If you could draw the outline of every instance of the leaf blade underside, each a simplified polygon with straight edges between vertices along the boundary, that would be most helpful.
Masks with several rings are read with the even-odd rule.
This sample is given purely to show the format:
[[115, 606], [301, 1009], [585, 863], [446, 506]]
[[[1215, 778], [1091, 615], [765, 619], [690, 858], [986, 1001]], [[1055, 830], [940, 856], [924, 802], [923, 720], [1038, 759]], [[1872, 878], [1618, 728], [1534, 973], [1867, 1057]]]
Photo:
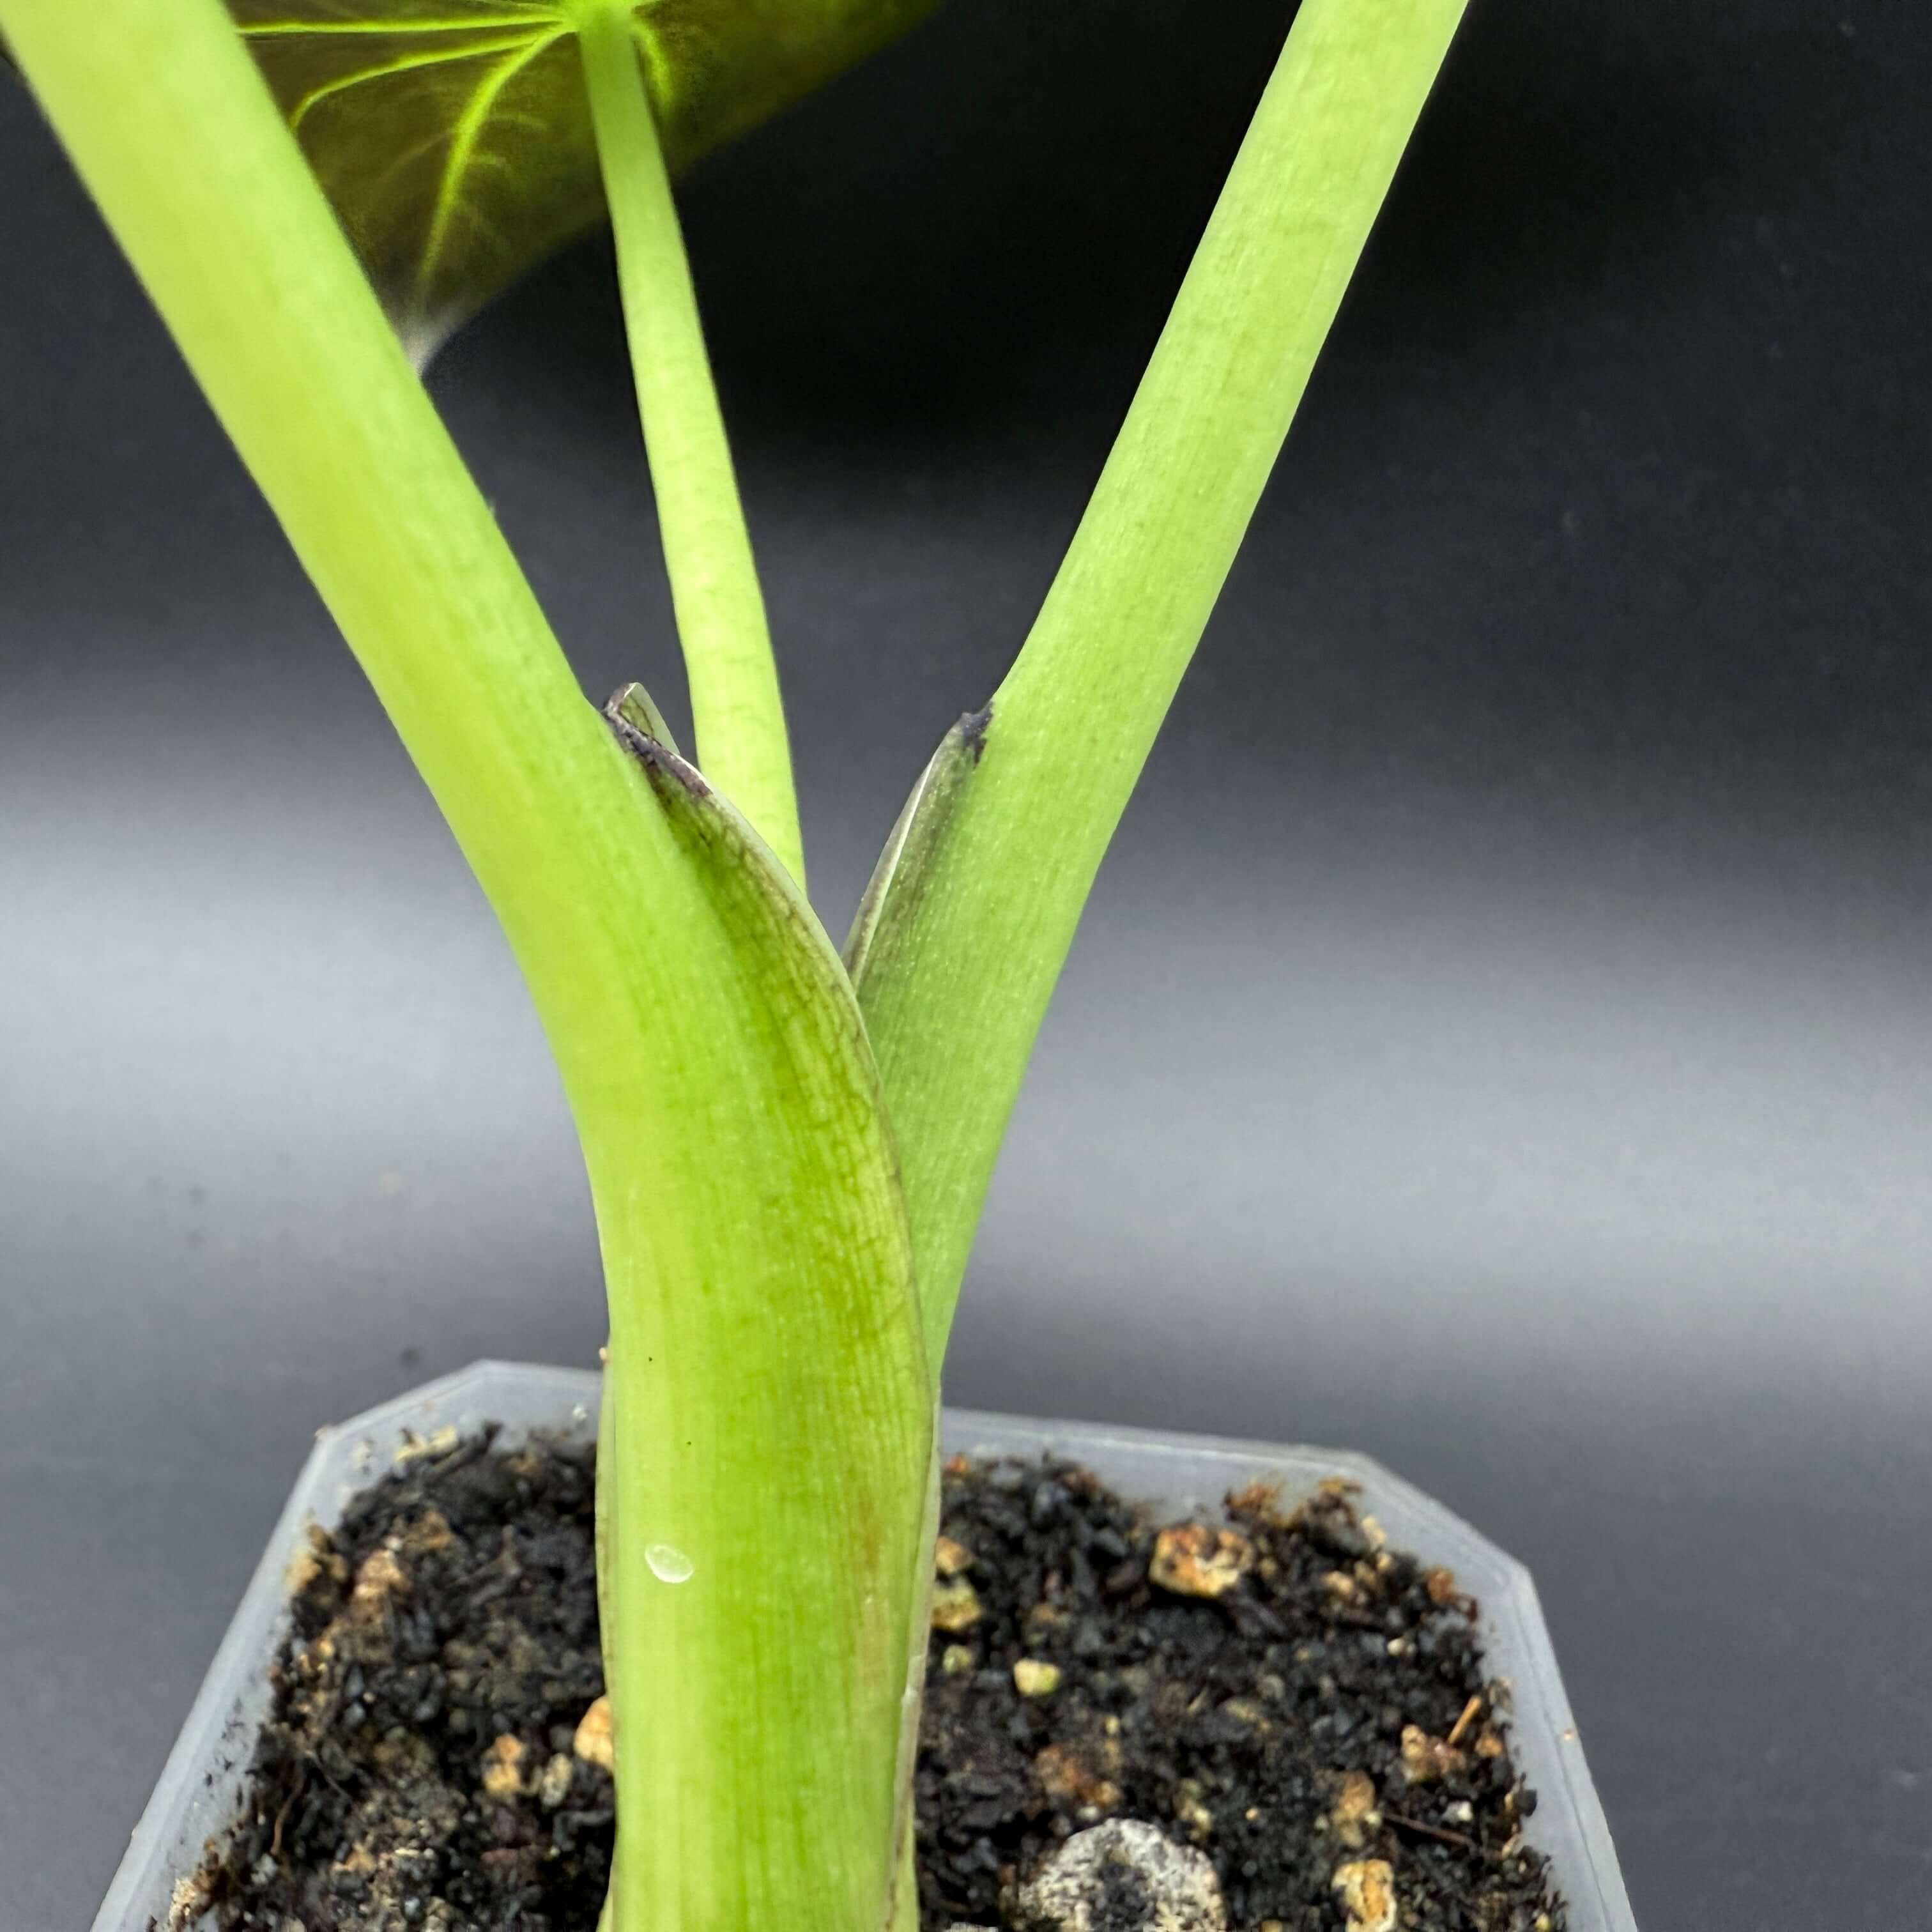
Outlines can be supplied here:
[[[412, 356], [424, 361], [452, 330], [544, 256], [598, 222], [604, 207], [598, 160], [570, 14], [562, 0], [226, 0], [232, 14]], [[643, 0], [634, 16], [670, 166], [680, 170], [786, 106], [913, 23], [934, 0]]]

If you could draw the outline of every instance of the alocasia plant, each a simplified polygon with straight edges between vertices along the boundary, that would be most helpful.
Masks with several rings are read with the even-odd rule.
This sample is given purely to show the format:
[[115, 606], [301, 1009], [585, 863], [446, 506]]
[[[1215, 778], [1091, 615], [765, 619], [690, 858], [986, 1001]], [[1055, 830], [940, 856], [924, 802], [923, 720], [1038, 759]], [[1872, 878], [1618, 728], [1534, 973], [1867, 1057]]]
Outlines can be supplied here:
[[[770, 1923], [847, 1932], [913, 1924], [908, 1773], [924, 1636], [938, 1375], [974, 1228], [1026, 1058], [1100, 861], [1224, 578], [1462, 10], [1462, 0], [1306, 0], [1091, 504], [1030, 637], [998, 692], [947, 736], [892, 836], [842, 964], [808, 904], [776, 674], [668, 187], [674, 165], [746, 126], [922, 11], [910, 0], [0, 0], [0, 28], [435, 795], [513, 945], [558, 1062], [583, 1142], [605, 1267], [611, 1335], [600, 1474], [607, 1661], [616, 1718], [620, 1834], [610, 1913], [620, 1932], [732, 1932]], [[590, 706], [410, 358], [603, 205], [615, 224], [627, 326], [697, 728], [693, 763], [680, 754], [641, 692]]]

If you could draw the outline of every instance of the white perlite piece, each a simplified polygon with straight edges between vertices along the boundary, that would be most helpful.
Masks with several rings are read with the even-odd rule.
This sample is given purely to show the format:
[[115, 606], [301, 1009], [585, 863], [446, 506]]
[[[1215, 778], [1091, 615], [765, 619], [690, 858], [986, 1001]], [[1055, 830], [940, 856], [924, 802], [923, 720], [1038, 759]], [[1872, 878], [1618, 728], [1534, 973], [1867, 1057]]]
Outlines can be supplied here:
[[1133, 1820], [1111, 1820], [1071, 1838], [1017, 1895], [1017, 1922], [1022, 1932], [1227, 1932], [1226, 1910], [1213, 1864], [1202, 1852], [1175, 1843], [1152, 1825]]

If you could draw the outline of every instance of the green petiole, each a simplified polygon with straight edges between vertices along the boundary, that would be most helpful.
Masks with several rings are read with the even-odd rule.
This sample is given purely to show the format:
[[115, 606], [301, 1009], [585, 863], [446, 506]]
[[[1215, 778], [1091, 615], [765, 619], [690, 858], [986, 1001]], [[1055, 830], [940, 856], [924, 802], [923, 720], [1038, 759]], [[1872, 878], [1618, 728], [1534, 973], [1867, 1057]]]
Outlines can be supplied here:
[[933, 1418], [901, 1200], [870, 1052], [844, 973], [795, 887], [718, 794], [664, 747], [632, 757], [589, 704], [231, 22], [215, 0], [93, 0], [78, 27], [70, 0], [0, 0], [0, 29], [434, 793], [510, 938], [557, 1060], [582, 1142], [610, 1298], [612, 1558], [607, 1568], [620, 1811], [617, 1932], [706, 1932], [782, 1922], [813, 1932], [877, 1926], [897, 1866], [897, 1763], [917, 1593]]
[[730, 798], [802, 887], [806, 873], [787, 731], [765, 610], [643, 63], [644, 26], [624, 0], [578, 0], [578, 36], [614, 231], [631, 359], [690, 691], [698, 758], [707, 777]]
[[1464, 7], [1465, 0], [1305, 0], [1084, 518], [1024, 647], [984, 716], [947, 741], [925, 784], [931, 822], [906, 827], [895, 875], [878, 884], [851, 960], [898, 1140], [931, 1355], [940, 1359], [993, 1166], [1034, 1040], [1102, 859], [1221, 589]]

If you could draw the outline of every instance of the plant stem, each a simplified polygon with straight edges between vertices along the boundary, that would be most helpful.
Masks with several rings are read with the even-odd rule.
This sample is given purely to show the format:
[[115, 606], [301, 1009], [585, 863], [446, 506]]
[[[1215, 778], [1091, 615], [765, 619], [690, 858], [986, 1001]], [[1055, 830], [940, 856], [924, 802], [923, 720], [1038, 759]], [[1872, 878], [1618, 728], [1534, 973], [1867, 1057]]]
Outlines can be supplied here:
[[1023, 650], [994, 698], [972, 773], [933, 831], [891, 944], [856, 980], [900, 1148], [932, 1361], [940, 1360], [986, 1189], [1033, 1042], [1100, 864], [1230, 567], [1462, 12], [1465, 0], [1305, 0], [1080, 527]]
[[591, 0], [582, 7], [578, 33], [616, 248], [622, 298], [638, 404], [691, 694], [698, 762], [709, 778], [730, 799], [802, 887], [803, 856], [788, 740], [768, 625], [664, 156], [635, 36], [640, 31], [627, 0]]
[[493, 518], [386, 323], [328, 206], [218, 0], [0, 0], [0, 31], [369, 677], [502, 922], [546, 1030], [582, 1139], [610, 1305], [614, 1550], [603, 1582], [613, 1610], [621, 1876], [612, 1916], [619, 1932], [850, 1931], [881, 1922], [892, 1869], [895, 1782], [933, 1420], [902, 1210], [871, 1058], [844, 976], [803, 902], [694, 775], [627, 758], [583, 695]]

